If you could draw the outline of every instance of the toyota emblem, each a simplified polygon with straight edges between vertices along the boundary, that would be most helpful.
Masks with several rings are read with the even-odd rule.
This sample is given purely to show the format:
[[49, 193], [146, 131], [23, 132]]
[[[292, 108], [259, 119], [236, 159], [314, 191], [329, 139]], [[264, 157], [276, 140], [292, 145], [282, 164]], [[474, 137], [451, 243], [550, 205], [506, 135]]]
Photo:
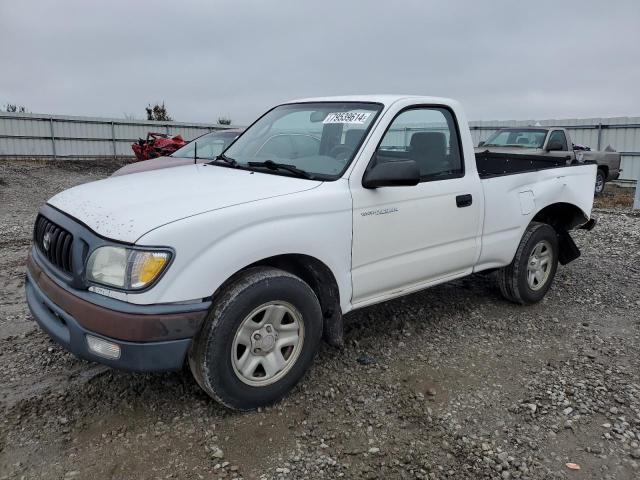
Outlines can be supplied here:
[[43, 247], [45, 251], [48, 251], [50, 247], [51, 238], [51, 234], [48, 232], [44, 235], [43, 240]]

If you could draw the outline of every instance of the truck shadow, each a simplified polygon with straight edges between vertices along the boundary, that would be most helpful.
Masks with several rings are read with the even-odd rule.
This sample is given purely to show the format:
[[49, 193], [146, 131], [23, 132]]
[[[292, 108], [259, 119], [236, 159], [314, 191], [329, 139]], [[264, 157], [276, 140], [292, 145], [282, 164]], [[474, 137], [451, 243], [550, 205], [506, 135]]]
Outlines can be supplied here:
[[464, 316], [482, 306], [493, 305], [497, 303], [511, 305], [500, 296], [493, 275], [472, 275], [378, 304], [351, 312], [345, 316], [345, 340], [347, 344], [394, 332], [400, 332], [407, 327], [409, 322], [413, 322], [413, 326], [419, 329], [449, 327], [455, 317]]

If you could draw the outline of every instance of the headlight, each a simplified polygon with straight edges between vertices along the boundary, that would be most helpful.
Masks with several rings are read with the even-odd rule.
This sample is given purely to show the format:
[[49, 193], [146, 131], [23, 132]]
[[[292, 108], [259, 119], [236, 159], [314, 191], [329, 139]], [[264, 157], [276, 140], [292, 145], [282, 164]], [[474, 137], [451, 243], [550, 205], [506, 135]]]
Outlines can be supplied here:
[[126, 290], [138, 290], [147, 287], [161, 274], [168, 264], [171, 257], [171, 252], [162, 250], [142, 250], [111, 246], [99, 247], [92, 252], [87, 263], [86, 277], [89, 281]]

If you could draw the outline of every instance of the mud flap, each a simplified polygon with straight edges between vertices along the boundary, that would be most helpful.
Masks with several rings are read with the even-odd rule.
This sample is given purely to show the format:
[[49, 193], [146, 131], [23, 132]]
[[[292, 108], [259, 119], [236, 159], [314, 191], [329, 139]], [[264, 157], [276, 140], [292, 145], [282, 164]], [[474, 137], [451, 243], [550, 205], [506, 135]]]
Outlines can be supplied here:
[[581, 253], [579, 249], [568, 232], [565, 230], [558, 232], [559, 254], [558, 261], [559, 259], [560, 264], [565, 265], [580, 257]]
[[597, 219], [592, 217], [590, 220], [589, 220], [583, 225], [579, 228], [585, 230], [590, 231], [595, 227], [597, 223]]
[[330, 316], [325, 316], [323, 319], [323, 339], [330, 345], [337, 348], [342, 348], [344, 345], [344, 336], [343, 317], [340, 309], [336, 309]]

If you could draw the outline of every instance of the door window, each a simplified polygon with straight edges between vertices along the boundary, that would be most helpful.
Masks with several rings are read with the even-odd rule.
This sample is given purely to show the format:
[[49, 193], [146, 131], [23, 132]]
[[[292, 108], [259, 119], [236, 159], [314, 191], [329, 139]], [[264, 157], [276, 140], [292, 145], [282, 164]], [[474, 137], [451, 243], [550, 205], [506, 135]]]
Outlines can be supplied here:
[[562, 150], [564, 151], [568, 151], [568, 146], [565, 134], [563, 131], [559, 130], [554, 130], [556, 131], [551, 132], [549, 139], [548, 144], [551, 144], [553, 142], [557, 142], [561, 144], [562, 146]]
[[406, 110], [397, 115], [386, 132], [379, 146], [374, 159], [375, 163], [390, 162], [402, 160], [414, 160], [418, 165], [422, 181], [438, 180], [461, 177], [464, 173], [460, 146], [455, 123], [453, 116], [448, 109], [433, 107], [425, 107]]

